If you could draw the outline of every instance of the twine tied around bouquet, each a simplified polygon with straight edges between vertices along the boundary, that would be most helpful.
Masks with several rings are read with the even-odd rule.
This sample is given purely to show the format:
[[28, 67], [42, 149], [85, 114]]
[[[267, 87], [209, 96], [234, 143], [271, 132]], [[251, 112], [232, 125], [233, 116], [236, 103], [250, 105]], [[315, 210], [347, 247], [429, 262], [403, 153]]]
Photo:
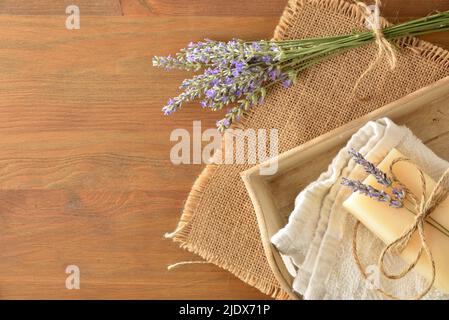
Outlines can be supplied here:
[[397, 56], [394, 47], [384, 36], [382, 31], [382, 27], [380, 21], [380, 12], [381, 0], [375, 0], [375, 10], [373, 14], [369, 6], [362, 2], [355, 0], [355, 3], [361, 11], [365, 18], [365, 20], [371, 30], [373, 31], [378, 49], [377, 55], [367, 68], [358, 79], [355, 84], [353, 90], [354, 95], [360, 100], [366, 100], [366, 98], [360, 97], [357, 94], [357, 90], [362, 82], [369, 73], [375, 69], [382, 59], [385, 56], [392, 72], [396, 68], [397, 64]]
[[[418, 300], [424, 297], [431, 289], [434, 284], [436, 275], [436, 270], [435, 261], [427, 242], [424, 227], [427, 218], [431, 215], [435, 208], [447, 198], [449, 194], [449, 169], [443, 174], [428, 198], [426, 194], [426, 180], [423, 172], [410, 159], [404, 158], [397, 158], [391, 164], [389, 168], [393, 181], [397, 183], [406, 193], [411, 199], [417, 212], [414, 223], [397, 239], [388, 245], [383, 249], [378, 261], [379, 270], [384, 277], [393, 280], [398, 280], [403, 278], [415, 268], [424, 252], [427, 256], [431, 264], [432, 272], [431, 278], [425, 289], [409, 300]], [[400, 272], [396, 274], [392, 274], [387, 271], [385, 267], [385, 258], [386, 254], [392, 251], [401, 252], [409, 243], [412, 237], [417, 231], [421, 243], [421, 247], [415, 259], [405, 268]], [[421, 183], [422, 192], [419, 198], [404, 185], [397, 177], [394, 173], [394, 166], [401, 162], [407, 162], [413, 164], [419, 172]], [[355, 226], [353, 236], [353, 254], [356, 263], [361, 273], [365, 279], [369, 279], [358, 254], [357, 243], [357, 236], [360, 225], [359, 220]], [[380, 288], [375, 289], [389, 298], [399, 300], [400, 298]]]

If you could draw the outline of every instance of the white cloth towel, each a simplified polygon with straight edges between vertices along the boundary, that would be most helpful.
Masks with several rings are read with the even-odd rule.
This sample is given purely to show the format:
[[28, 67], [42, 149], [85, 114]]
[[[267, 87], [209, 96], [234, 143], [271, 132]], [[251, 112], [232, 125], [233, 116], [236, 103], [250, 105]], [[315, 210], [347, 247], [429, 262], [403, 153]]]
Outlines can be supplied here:
[[[437, 181], [448, 167], [449, 163], [439, 158], [406, 128], [395, 124], [386, 118], [368, 123], [352, 136], [346, 147], [341, 150], [324, 173], [297, 196], [294, 210], [290, 216], [288, 224], [272, 237], [271, 241], [282, 254], [291, 259], [297, 270], [292, 288], [306, 299], [383, 299], [384, 297], [375, 290], [372, 285], [361, 276], [352, 256], [352, 233], [355, 220], [341, 205], [350, 194], [350, 190], [340, 185], [340, 179], [350, 174], [362, 180], [367, 176], [362, 169], [356, 165], [346, 151], [351, 147], [362, 153], [367, 159], [376, 164], [380, 162], [393, 148], [397, 148], [401, 153], [410, 158], [432, 178]], [[421, 276], [414, 272], [403, 279], [394, 281], [382, 279], [376, 273], [376, 262], [384, 244], [367, 230], [363, 228], [360, 233], [361, 258], [368, 267], [366, 271], [374, 277], [369, 279], [374, 282], [379, 281], [378, 285], [403, 298], [414, 296], [416, 292], [424, 288], [426, 282]], [[449, 298], [436, 290], [432, 290], [425, 299], [447, 299]], [[390, 257], [391, 262], [397, 262], [396, 258]]]

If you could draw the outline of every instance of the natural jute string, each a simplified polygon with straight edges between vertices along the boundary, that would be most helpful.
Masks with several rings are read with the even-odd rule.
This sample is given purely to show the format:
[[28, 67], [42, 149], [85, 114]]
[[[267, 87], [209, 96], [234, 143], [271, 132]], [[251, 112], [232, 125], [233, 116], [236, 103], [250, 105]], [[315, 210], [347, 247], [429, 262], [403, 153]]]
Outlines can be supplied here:
[[206, 261], [183, 261], [179, 262], [176, 263], [172, 264], [171, 264], [167, 266], [167, 270], [171, 270], [180, 266], [196, 264], [211, 264], [210, 262]]
[[[206, 261], [200, 261], [196, 260], [198, 261], [183, 261], [168, 265], [167, 268], [167, 270], [171, 270], [180, 266], [196, 264], [210, 264], [210, 262]], [[186, 226], [184, 224], [183, 226], [179, 226], [176, 230], [171, 233], [165, 233], [164, 237], [168, 239], [172, 238]]]
[[362, 74], [357, 81], [353, 89], [354, 95], [361, 100], [365, 100], [365, 98], [357, 96], [357, 91], [361, 83], [369, 73], [375, 69], [385, 55], [389, 64], [391, 70], [395, 70], [397, 63], [397, 58], [396, 53], [393, 46], [384, 36], [382, 31], [382, 27], [380, 21], [380, 15], [379, 11], [381, 4], [381, 0], [376, 0], [375, 4], [376, 8], [374, 16], [369, 7], [365, 3], [358, 1], [354, 1], [357, 6], [365, 17], [365, 20], [375, 35], [376, 43], [378, 47], [378, 51], [376, 56], [369, 66]]
[[[426, 220], [432, 213], [438, 205], [446, 199], [449, 194], [449, 168], [443, 175], [428, 198], [426, 195], [426, 180], [424, 174], [420, 168], [416, 167], [413, 162], [406, 158], [397, 158], [391, 164], [389, 168], [393, 181], [397, 183], [406, 193], [411, 199], [417, 213], [415, 217], [415, 221], [399, 238], [388, 245], [384, 248], [379, 258], [378, 263], [379, 270], [382, 275], [389, 279], [396, 280], [403, 278], [415, 268], [424, 251], [431, 263], [432, 273], [431, 279], [425, 289], [414, 297], [408, 299], [413, 300], [418, 300], [424, 297], [431, 289], [435, 281], [436, 273], [436, 268], [434, 258], [427, 242], [424, 227]], [[400, 272], [396, 274], [391, 274], [386, 270], [384, 261], [387, 253], [393, 250], [400, 253], [409, 243], [411, 238], [417, 231], [422, 245], [415, 259], [405, 268]], [[422, 192], [419, 198], [404, 185], [397, 177], [394, 172], [394, 166], [401, 162], [407, 162], [413, 164], [419, 172], [421, 183]], [[364, 278], [369, 279], [358, 255], [357, 240], [357, 236], [360, 225], [358, 221], [355, 226], [353, 237], [353, 255], [360, 271]], [[375, 288], [382, 294], [390, 298], [399, 300], [400, 298], [380, 288]]]

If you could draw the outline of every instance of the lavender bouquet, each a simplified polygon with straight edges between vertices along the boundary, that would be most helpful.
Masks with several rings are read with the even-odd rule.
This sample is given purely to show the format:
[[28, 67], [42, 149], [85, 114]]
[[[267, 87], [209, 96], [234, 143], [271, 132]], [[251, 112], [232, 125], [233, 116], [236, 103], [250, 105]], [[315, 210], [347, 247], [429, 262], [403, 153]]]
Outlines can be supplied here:
[[[365, 31], [346, 35], [333, 37], [275, 41], [247, 41], [236, 39], [227, 42], [208, 40], [190, 44], [174, 56], [158, 57], [153, 57], [153, 65], [169, 69], [179, 69], [197, 72], [203, 69], [203, 74], [197, 74], [193, 78], [184, 80], [180, 88], [184, 91], [180, 95], [169, 100], [163, 111], [165, 115], [169, 115], [181, 108], [184, 103], [199, 99], [201, 107], [216, 111], [225, 108], [229, 109], [223, 120], [217, 121], [217, 126], [220, 131], [227, 129], [233, 123], [239, 121], [244, 114], [255, 105], [263, 102], [269, 88], [279, 83], [286, 87], [290, 87], [297, 79], [301, 71], [306, 69], [337, 53], [364, 45], [378, 40], [379, 33], [371, 31]], [[391, 40], [408, 36], [415, 36], [449, 29], [449, 11], [441, 13], [382, 29], [382, 39]]]

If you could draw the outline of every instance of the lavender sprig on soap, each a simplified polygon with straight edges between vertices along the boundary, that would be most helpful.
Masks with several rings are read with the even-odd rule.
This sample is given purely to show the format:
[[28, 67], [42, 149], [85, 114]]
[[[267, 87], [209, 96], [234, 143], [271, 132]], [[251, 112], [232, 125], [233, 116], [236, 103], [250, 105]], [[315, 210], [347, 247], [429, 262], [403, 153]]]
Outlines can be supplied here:
[[392, 197], [384, 191], [379, 190], [371, 186], [363, 184], [362, 182], [345, 178], [344, 177], [341, 183], [344, 186], [351, 188], [353, 192], [359, 192], [359, 193], [381, 202], [387, 203], [391, 206], [397, 208], [401, 208], [403, 205], [403, 203], [395, 197]]
[[358, 192], [362, 194], [378, 201], [388, 203], [391, 207], [398, 208], [403, 208], [406, 195], [404, 190], [392, 187], [392, 182], [390, 178], [388, 178], [387, 174], [378, 168], [372, 163], [365, 159], [359, 152], [352, 148], [348, 150], [348, 152], [356, 163], [364, 168], [365, 172], [373, 176], [380, 185], [391, 191], [391, 196], [383, 190], [379, 190], [371, 186], [366, 185], [359, 181], [343, 178], [341, 183], [343, 186], [351, 188], [353, 192]]
[[375, 177], [378, 183], [386, 187], [390, 187], [392, 184], [391, 178], [390, 180], [387, 175], [379, 169], [373, 164], [365, 159], [362, 155], [353, 148], [350, 148], [348, 152], [353, 158], [355, 162], [363, 167], [365, 171]]

